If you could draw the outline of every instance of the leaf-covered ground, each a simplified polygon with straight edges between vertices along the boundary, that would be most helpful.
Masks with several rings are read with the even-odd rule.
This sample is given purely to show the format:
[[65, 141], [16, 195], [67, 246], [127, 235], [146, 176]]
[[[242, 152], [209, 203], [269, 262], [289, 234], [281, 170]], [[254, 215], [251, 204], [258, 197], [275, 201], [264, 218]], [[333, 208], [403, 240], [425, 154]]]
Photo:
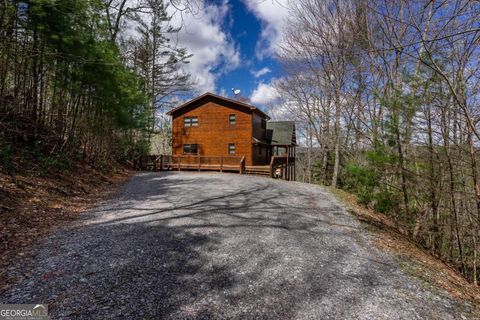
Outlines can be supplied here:
[[7, 274], [9, 269], [15, 268], [22, 258], [30, 254], [30, 246], [41, 241], [43, 237], [60, 227], [66, 225], [78, 216], [81, 212], [90, 207], [99, 200], [107, 196], [131, 176], [131, 172], [121, 169], [114, 172], [104, 172], [87, 165], [76, 164], [75, 170], [53, 172], [47, 176], [41, 177], [30, 175], [16, 175], [14, 179], [10, 176], [0, 173], [0, 241], [1, 245], [0, 266], [0, 291], [7, 289], [15, 279], [11, 279]]

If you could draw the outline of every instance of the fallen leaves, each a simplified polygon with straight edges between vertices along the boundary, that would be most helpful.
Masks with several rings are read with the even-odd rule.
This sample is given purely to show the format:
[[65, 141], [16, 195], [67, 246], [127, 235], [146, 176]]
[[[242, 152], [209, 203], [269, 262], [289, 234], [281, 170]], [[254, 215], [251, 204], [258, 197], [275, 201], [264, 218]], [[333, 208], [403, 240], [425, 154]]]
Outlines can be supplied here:
[[63, 226], [77, 217], [82, 212], [90, 207], [99, 200], [106, 197], [112, 193], [131, 176], [132, 172], [124, 169], [109, 173], [99, 171], [83, 163], [73, 170], [62, 172], [46, 177], [24, 176], [17, 175], [14, 184], [11, 177], [0, 173], [0, 240], [2, 253], [0, 257], [0, 282], [2, 286], [1, 290], [5, 290], [14, 279], [9, 279], [7, 275], [8, 269], [19, 267], [20, 260], [29, 257], [29, 248], [57, 228]]

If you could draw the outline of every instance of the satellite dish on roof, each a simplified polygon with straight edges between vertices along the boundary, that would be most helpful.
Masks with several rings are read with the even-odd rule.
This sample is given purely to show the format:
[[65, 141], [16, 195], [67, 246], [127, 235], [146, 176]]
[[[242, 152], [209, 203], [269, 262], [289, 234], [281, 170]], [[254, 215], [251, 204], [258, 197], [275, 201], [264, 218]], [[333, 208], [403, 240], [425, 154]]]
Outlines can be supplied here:
[[232, 88], [232, 91], [236, 97], [240, 94], [241, 90], [240, 89], [236, 89]]

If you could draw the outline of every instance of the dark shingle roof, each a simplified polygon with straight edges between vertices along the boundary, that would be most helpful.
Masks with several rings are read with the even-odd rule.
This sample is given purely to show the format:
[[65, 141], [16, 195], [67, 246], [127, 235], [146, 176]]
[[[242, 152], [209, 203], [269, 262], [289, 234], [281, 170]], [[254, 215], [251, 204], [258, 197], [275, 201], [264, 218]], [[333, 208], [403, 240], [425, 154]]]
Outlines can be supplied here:
[[268, 142], [272, 145], [295, 145], [296, 143], [295, 126], [295, 122], [291, 121], [268, 121], [266, 129], [267, 129], [266, 136]]
[[187, 107], [200, 101], [203, 99], [214, 100], [221, 103], [221, 102], [226, 103], [232, 104], [250, 111], [254, 112], [258, 114], [263, 118], [270, 119], [268, 115], [258, 108], [252, 105], [239, 101], [224, 97], [208, 92], [206, 93], [186, 102], [183, 104], [171, 110], [166, 113], [168, 115], [173, 115], [179, 112]]

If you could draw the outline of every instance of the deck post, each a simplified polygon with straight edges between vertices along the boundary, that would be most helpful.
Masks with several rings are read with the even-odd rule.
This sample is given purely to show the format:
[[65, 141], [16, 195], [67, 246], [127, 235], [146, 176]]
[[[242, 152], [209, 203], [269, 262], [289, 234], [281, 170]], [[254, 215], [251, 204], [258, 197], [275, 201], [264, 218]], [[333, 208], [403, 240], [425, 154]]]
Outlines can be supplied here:
[[220, 172], [223, 172], [223, 156], [220, 156]]
[[293, 155], [294, 159], [293, 166], [293, 181], [296, 181], [296, 149], [294, 144], [293, 149]]
[[243, 156], [240, 162], [239, 173], [240, 175], [243, 174], [243, 168], [245, 160], [245, 156]]
[[181, 171], [181, 165], [180, 164], [181, 160], [181, 156], [178, 156], [178, 171]]
[[288, 181], [292, 180], [291, 179], [291, 163], [290, 159], [291, 155], [291, 150], [289, 146], [288, 160], [289, 162], [289, 170]]
[[290, 167], [289, 163], [290, 151], [290, 147], [288, 146], [286, 146], [287, 155], [286, 164], [286, 180], [289, 181], [290, 179]]
[[[293, 178], [293, 172], [292, 167], [293, 169], [293, 164], [290, 160], [290, 176], [289, 180], [291, 181]], [[293, 153], [292, 147], [290, 147], [290, 152], [289, 157], [290, 159]]]
[[291, 154], [291, 148], [289, 147], [288, 159], [289, 163], [289, 181], [291, 180], [292, 176], [292, 169]]
[[292, 154], [292, 150], [290, 146], [289, 159], [289, 164], [290, 168], [289, 169], [290, 174], [289, 175], [289, 181], [293, 180], [292, 179], [293, 174], [292, 169], [292, 164], [291, 159], [290, 159]]
[[199, 153], [198, 158], [198, 171], [201, 171], [201, 158]]
[[273, 167], [275, 157], [276, 156], [272, 155], [270, 163], [270, 177], [273, 178], [274, 174], [274, 165]]

